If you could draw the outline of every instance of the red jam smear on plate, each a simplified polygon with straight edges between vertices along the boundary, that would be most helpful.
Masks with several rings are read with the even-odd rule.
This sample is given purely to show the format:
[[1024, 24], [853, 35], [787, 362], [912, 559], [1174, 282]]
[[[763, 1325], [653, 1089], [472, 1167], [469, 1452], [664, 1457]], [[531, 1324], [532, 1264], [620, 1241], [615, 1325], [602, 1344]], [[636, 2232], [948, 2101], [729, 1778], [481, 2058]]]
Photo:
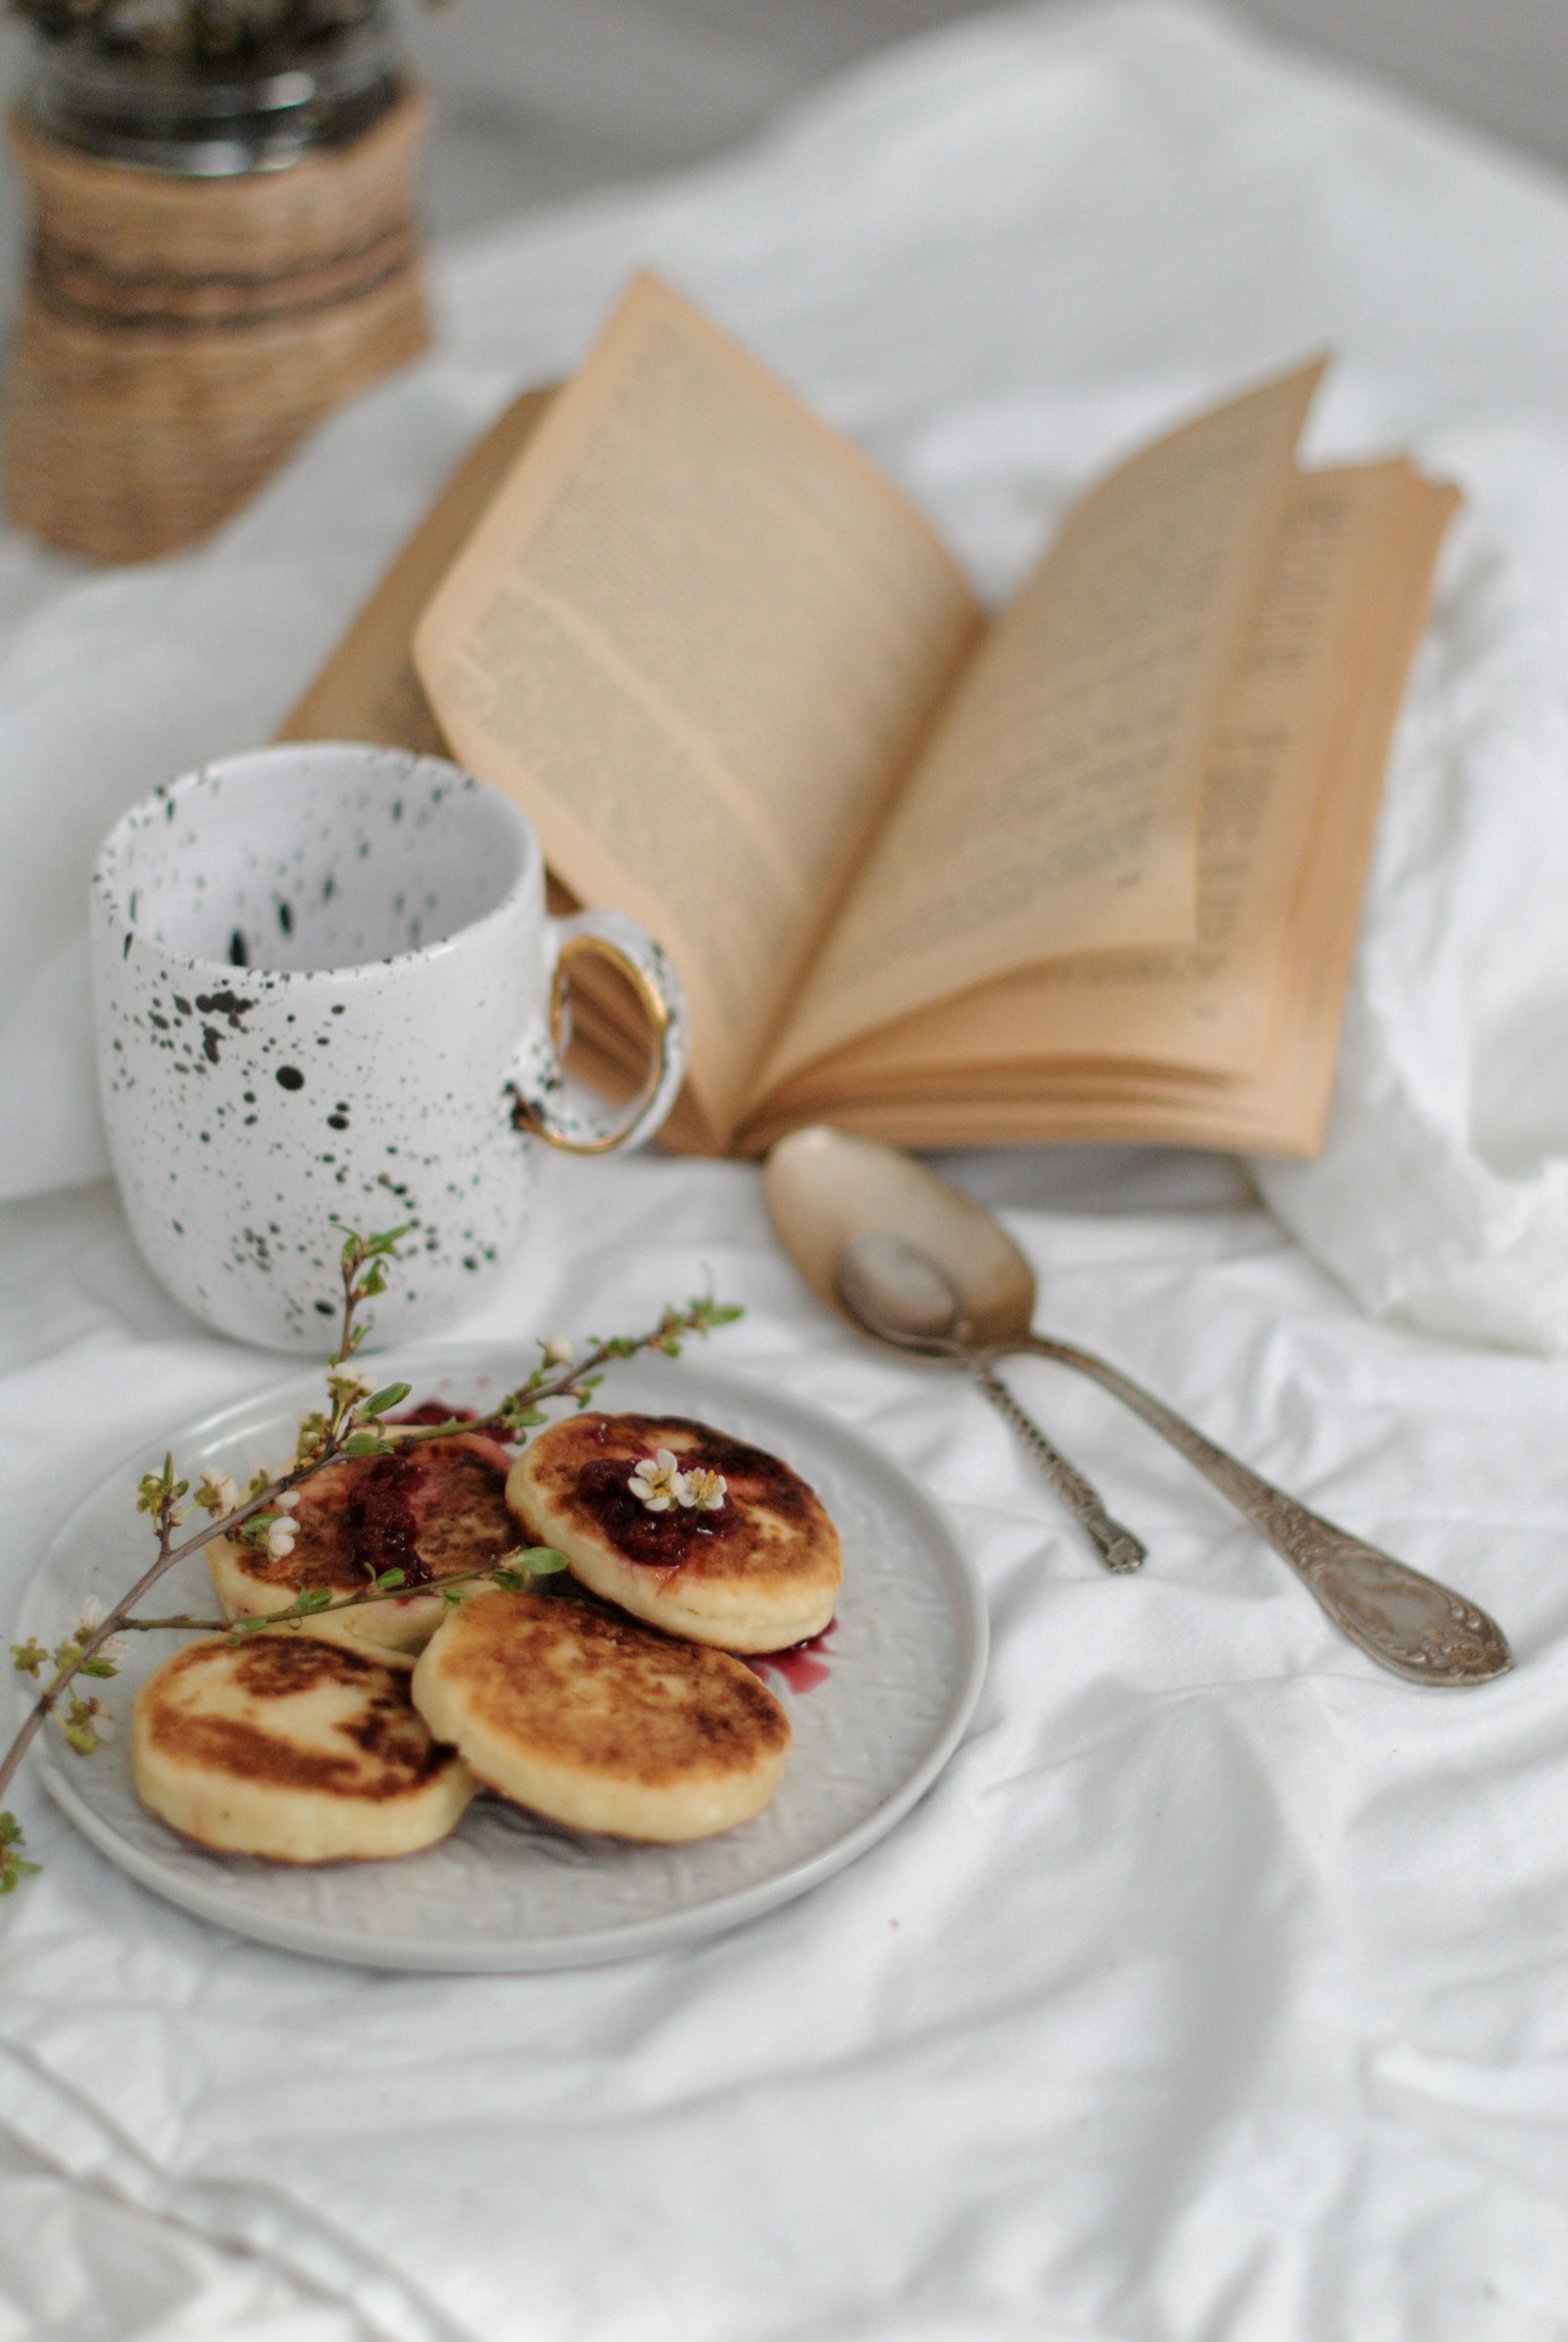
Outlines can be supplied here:
[[792, 1692], [804, 1693], [813, 1689], [828, 1679], [831, 1672], [827, 1647], [839, 1622], [834, 1618], [819, 1634], [797, 1644], [767, 1653], [741, 1654], [744, 1664], [764, 1681], [769, 1671], [778, 1676]]

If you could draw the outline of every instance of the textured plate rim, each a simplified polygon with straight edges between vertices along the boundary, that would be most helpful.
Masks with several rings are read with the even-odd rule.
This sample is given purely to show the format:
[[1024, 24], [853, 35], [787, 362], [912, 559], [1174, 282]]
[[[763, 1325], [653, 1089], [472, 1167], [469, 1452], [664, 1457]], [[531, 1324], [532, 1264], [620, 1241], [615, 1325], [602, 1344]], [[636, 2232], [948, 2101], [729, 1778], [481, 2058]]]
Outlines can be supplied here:
[[[128, 1843], [78, 1789], [50, 1739], [38, 1751], [38, 1776], [54, 1801], [85, 1837], [121, 1870], [166, 1901], [232, 1934], [300, 1956], [405, 1974], [522, 1974], [576, 1969], [681, 1947], [745, 1924], [800, 1897], [852, 1864], [897, 1826], [934, 1784], [959, 1743], [983, 1687], [989, 1648], [989, 1619], [982, 1582], [945, 1507], [884, 1447], [848, 1420], [766, 1380], [702, 1359], [669, 1368], [733, 1389], [739, 1400], [796, 1417], [830, 1439], [868, 1451], [873, 1466], [893, 1480], [938, 1561], [951, 1597], [956, 1648], [955, 1683], [924, 1755], [880, 1806], [818, 1852], [768, 1877], [682, 1910], [519, 1947], [515, 1956], [455, 1936], [381, 1945], [323, 1927], [236, 1913], [218, 1874], [210, 1887]], [[47, 1600], [55, 1572], [112, 1481], [129, 1487], [157, 1448], [232, 1436], [253, 1416], [269, 1418], [317, 1393], [318, 1376], [309, 1370], [287, 1377], [140, 1445], [86, 1491], [53, 1535], [27, 1581], [16, 1615], [20, 1636], [34, 1631], [34, 1611]], [[391, 1347], [376, 1363], [399, 1376], [492, 1372], [503, 1359], [514, 1365], [516, 1344], [493, 1342]]]

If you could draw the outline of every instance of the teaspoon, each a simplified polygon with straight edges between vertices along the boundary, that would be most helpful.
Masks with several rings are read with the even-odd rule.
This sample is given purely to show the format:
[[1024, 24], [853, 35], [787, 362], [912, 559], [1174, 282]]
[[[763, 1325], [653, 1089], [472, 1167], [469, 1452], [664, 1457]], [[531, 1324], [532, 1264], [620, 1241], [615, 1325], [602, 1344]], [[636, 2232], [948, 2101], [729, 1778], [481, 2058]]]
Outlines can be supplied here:
[[1034, 1333], [1035, 1280], [1028, 1262], [989, 1212], [908, 1157], [872, 1143], [814, 1125], [781, 1142], [768, 1160], [768, 1203], [781, 1239], [811, 1287], [878, 1338], [904, 1349], [963, 1357], [979, 1380], [995, 1358], [1022, 1350], [1073, 1368], [1117, 1397], [1182, 1453], [1289, 1562], [1334, 1622], [1373, 1659], [1412, 1682], [1470, 1685], [1499, 1676], [1513, 1664], [1507, 1643], [1494, 1623], [1473, 1603], [1317, 1515], [1240, 1462], [1139, 1385], [1091, 1351]]
[[1088, 1534], [1106, 1569], [1119, 1575], [1140, 1568], [1148, 1552], [1140, 1539], [1107, 1514], [1098, 1491], [1015, 1400], [985, 1354], [963, 1341], [956, 1297], [939, 1269], [898, 1239], [869, 1232], [849, 1242], [837, 1259], [834, 1282], [839, 1300], [863, 1329], [891, 1345], [962, 1363], [982, 1391], [1021, 1436], [1044, 1467], [1058, 1496]]

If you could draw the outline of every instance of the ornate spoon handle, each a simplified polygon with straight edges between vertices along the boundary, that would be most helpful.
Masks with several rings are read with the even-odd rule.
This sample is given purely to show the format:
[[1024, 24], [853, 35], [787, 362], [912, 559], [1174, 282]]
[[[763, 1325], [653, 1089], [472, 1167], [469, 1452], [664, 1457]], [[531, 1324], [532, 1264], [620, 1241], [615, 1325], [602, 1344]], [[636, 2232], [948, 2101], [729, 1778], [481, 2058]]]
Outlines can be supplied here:
[[976, 1384], [1024, 1439], [1043, 1466], [1057, 1494], [1094, 1543], [1106, 1569], [1116, 1574], [1138, 1570], [1147, 1556], [1145, 1544], [1106, 1513], [1099, 1494], [1019, 1405], [987, 1361], [968, 1352], [965, 1360]]
[[1119, 1398], [1187, 1458], [1293, 1566], [1331, 1619], [1372, 1658], [1410, 1681], [1438, 1684], [1469, 1684], [1491, 1680], [1511, 1668], [1512, 1656], [1500, 1630], [1477, 1605], [1317, 1515], [1231, 1456], [1148, 1391], [1101, 1358], [1068, 1343], [1035, 1335], [1017, 1346], [1074, 1368]]

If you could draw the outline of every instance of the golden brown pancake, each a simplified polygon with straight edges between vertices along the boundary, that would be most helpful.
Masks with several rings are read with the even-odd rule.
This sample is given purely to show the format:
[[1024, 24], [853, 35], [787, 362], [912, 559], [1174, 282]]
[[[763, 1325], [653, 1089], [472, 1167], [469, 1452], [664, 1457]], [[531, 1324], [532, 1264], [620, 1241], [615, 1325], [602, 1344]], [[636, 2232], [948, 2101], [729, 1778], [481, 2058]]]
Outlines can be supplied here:
[[[812, 1489], [782, 1460], [690, 1419], [588, 1412], [564, 1419], [539, 1434], [512, 1466], [506, 1495], [531, 1539], [565, 1553], [573, 1575], [603, 1597], [668, 1632], [738, 1653], [779, 1650], [819, 1634], [831, 1621], [843, 1576], [839, 1534]], [[697, 1465], [720, 1473], [727, 1485], [724, 1505], [715, 1513], [673, 1505], [661, 1513], [650, 1512], [628, 1486], [640, 1461], [672, 1451], [683, 1470]]]
[[511, 1592], [485, 1586], [451, 1609], [414, 1670], [413, 1698], [435, 1734], [452, 1740], [481, 1781], [501, 1794], [567, 1827], [640, 1840], [674, 1842], [710, 1836], [751, 1819], [767, 1803], [781, 1779], [792, 1733], [781, 1706], [743, 1663], [717, 1651], [660, 1635], [572, 1593]]
[[[307, 1589], [325, 1587], [337, 1601], [364, 1590], [381, 1571], [400, 1566], [411, 1588], [495, 1563], [518, 1547], [518, 1535], [505, 1498], [505, 1484], [513, 1458], [510, 1449], [483, 1435], [466, 1433], [446, 1439], [409, 1443], [392, 1457], [348, 1459], [327, 1467], [300, 1490], [297, 1540], [291, 1555], [272, 1559], [265, 1547], [235, 1538], [216, 1539], [205, 1548], [220, 1603], [229, 1619], [273, 1614], [290, 1606]], [[371, 1604], [347, 1613], [341, 1626], [357, 1639], [397, 1650], [418, 1650], [439, 1623], [442, 1606], [439, 1594], [414, 1591], [394, 1601]]]
[[138, 1691], [133, 1708], [130, 1764], [142, 1802], [182, 1834], [210, 1848], [295, 1863], [396, 1857], [432, 1844], [452, 1830], [478, 1785], [453, 1749], [438, 1745], [411, 1701], [409, 1663], [288, 1627], [256, 1634], [233, 1645], [221, 1635], [189, 1645], [165, 1662]]

